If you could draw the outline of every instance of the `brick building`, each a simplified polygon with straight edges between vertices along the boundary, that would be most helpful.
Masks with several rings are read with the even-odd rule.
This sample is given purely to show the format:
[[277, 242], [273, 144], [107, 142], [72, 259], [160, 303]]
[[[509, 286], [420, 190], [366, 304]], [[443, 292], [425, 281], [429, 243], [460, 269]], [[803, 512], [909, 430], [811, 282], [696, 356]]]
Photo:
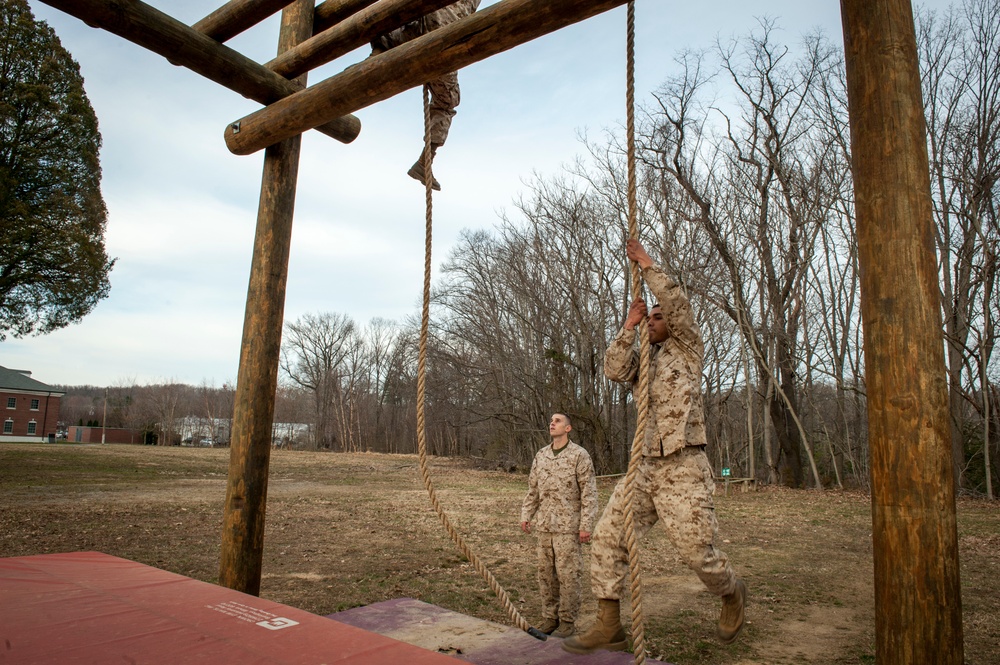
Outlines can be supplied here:
[[10, 369], [0, 366], [0, 442], [41, 442], [49, 440], [55, 440], [59, 415], [60, 399], [65, 393], [31, 378], [29, 371]]

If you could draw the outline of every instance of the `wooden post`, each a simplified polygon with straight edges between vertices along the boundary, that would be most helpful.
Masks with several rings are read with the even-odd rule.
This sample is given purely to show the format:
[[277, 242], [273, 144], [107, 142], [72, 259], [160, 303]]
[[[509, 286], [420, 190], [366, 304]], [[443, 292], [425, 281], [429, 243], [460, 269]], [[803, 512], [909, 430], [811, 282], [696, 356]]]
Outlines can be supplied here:
[[285, 77], [293, 77], [329, 62], [369, 42], [377, 36], [394, 29], [454, 2], [454, 0], [382, 0], [374, 5], [361, 11], [268, 62], [263, 66]]
[[353, 112], [450, 72], [623, 4], [628, 0], [503, 0], [496, 4], [362, 62], [293, 96], [279, 101], [228, 126], [225, 132], [225, 140], [232, 153], [246, 155], [344, 114]]
[[881, 665], [924, 663], [959, 665], [964, 661], [956, 512], [938, 275], [936, 263], [925, 124], [912, 9], [910, 0], [842, 0], [860, 268], [871, 462], [876, 625], [876, 661]]
[[[285, 79], [236, 51], [193, 29], [139, 0], [41, 0], [47, 4], [81, 20], [93, 27], [98, 27], [117, 35], [164, 57], [173, 64], [183, 66], [246, 97], [263, 104], [268, 104], [301, 90], [304, 86]], [[317, 130], [344, 143], [351, 143], [360, 132], [360, 122], [355, 116], [345, 115], [320, 124]]]
[[[268, 473], [287, 274], [301, 138], [296, 136], [268, 148], [266, 152], [247, 301], [234, 408], [229, 471], [223, 523], [219, 584], [253, 595], [259, 595], [262, 564]], [[279, 53], [311, 36], [314, 0], [297, 0], [283, 11]]]
[[289, 0], [232, 0], [193, 25], [193, 29], [219, 42], [224, 42], [246, 30], [288, 5]]

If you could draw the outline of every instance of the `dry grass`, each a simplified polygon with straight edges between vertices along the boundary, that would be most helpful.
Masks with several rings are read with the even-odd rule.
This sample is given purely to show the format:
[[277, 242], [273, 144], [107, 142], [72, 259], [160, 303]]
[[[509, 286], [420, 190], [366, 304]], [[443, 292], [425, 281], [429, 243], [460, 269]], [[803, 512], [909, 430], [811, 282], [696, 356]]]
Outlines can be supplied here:
[[[771, 489], [717, 497], [721, 545], [751, 590], [748, 629], [736, 644], [725, 648], [712, 639], [719, 604], [678, 561], [662, 531], [654, 529], [642, 545], [648, 644], [653, 655], [675, 663], [872, 663], [874, 634], [870, 506], [865, 494]], [[262, 596], [321, 615], [406, 595], [481, 618], [508, 622], [492, 593], [450, 542], [426, 499], [415, 457], [367, 454], [327, 454], [275, 451], [272, 455]], [[228, 450], [153, 447], [4, 444], [0, 446], [0, 557], [80, 550], [101, 551], [210, 582], [216, 581]], [[465, 538], [532, 622], [540, 618], [534, 578], [533, 538], [518, 531], [519, 507], [527, 483], [524, 476], [476, 470], [461, 460], [432, 459], [432, 472], [442, 503]], [[1000, 515], [995, 504], [962, 500], [959, 515], [966, 662], [972, 665], [1000, 664], [1000, 639], [995, 624], [1000, 611]], [[587, 591], [583, 624], [588, 624], [595, 606]], [[601, 486], [603, 502], [612, 485]]]

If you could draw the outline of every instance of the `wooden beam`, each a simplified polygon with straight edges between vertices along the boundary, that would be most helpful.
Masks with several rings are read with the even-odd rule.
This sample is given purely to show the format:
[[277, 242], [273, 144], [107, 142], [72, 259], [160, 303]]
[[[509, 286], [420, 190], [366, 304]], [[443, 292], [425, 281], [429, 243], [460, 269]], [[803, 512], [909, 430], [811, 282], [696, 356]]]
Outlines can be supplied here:
[[[254, 595], [259, 595], [262, 568], [269, 461], [289, 256], [301, 137], [296, 136], [266, 149], [244, 325], [234, 409], [229, 470], [223, 523], [219, 584]], [[296, 0], [283, 11], [279, 43], [279, 53], [311, 36], [314, 0]]]
[[454, 2], [454, 0], [382, 0], [339, 23], [268, 62], [264, 66], [282, 76], [293, 77], [331, 61], [369, 42], [379, 35], [394, 29]]
[[316, 7], [314, 18], [313, 34], [318, 34], [368, 6], [373, 4], [378, 0], [325, 0]]
[[[93, 27], [102, 28], [164, 57], [174, 64], [183, 66], [246, 97], [263, 104], [269, 104], [303, 89], [302, 85], [294, 83], [278, 75], [232, 49], [223, 45], [150, 6], [137, 0], [41, 0], [47, 4], [81, 20]], [[342, 114], [318, 125], [317, 130], [346, 144], [353, 141], [360, 131], [360, 121], [353, 116]]]
[[224, 42], [239, 34], [274, 14], [288, 4], [290, 0], [232, 0], [228, 3], [191, 26], [193, 29], [219, 42]]
[[964, 659], [955, 493], [939, 287], [925, 125], [911, 0], [841, 0], [856, 206], [871, 466], [875, 587], [876, 661], [881, 665], [925, 663], [960, 665]]
[[496, 4], [362, 62], [301, 92], [273, 104], [229, 125], [224, 135], [230, 151], [244, 156], [346, 113], [351, 113], [445, 74], [623, 4], [628, 0], [503, 0]]

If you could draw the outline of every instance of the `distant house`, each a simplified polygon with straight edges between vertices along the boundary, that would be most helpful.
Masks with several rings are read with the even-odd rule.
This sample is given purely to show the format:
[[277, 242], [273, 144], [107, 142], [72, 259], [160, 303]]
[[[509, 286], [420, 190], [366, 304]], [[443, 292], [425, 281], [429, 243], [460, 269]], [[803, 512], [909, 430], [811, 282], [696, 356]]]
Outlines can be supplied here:
[[2, 424], [0, 431], [0, 442], [32, 442], [55, 441], [59, 414], [60, 399], [65, 393], [30, 377], [31, 371], [10, 369], [0, 366], [0, 410], [0, 420]]

